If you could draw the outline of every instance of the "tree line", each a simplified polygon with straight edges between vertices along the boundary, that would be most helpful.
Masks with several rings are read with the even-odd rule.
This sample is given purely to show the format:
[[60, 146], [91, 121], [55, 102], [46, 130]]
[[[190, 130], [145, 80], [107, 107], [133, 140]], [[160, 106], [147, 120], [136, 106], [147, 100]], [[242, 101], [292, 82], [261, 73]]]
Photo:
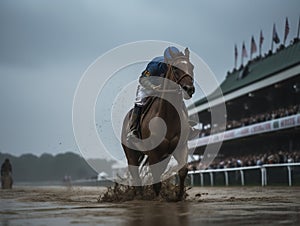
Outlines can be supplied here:
[[[38, 156], [31, 154], [24, 154], [18, 157], [12, 155], [7, 153], [0, 153], [0, 163], [2, 164], [7, 157], [11, 161], [12, 167], [13, 178], [14, 182], [27, 182], [50, 181], [62, 181], [65, 176], [68, 176], [72, 178], [72, 180], [81, 179], [88, 179], [97, 177], [97, 172], [92, 169], [82, 157], [75, 153], [69, 152], [66, 153], [58, 154], [54, 156], [50, 154], [45, 153], [38, 157]], [[111, 175], [112, 169], [111, 167], [114, 162], [112, 161], [107, 161], [104, 159], [97, 159], [100, 170], [105, 172], [109, 175]]]

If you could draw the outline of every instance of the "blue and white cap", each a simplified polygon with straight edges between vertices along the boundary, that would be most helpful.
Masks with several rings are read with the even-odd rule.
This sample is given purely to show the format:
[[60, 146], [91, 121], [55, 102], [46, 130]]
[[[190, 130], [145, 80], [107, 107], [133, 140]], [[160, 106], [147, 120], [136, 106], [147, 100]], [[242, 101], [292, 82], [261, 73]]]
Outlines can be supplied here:
[[179, 49], [173, 46], [169, 46], [171, 47], [167, 47], [164, 52], [164, 58], [165, 62], [169, 62], [170, 61], [176, 57], [180, 55], [180, 53]]

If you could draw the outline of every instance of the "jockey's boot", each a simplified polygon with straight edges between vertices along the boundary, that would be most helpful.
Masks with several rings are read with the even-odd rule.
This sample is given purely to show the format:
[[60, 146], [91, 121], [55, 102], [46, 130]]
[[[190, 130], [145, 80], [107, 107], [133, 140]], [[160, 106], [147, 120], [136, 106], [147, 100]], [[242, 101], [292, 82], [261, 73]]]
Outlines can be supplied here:
[[134, 138], [137, 139], [139, 136], [138, 128], [141, 114], [142, 108], [142, 106], [135, 105], [131, 115], [129, 123], [130, 129], [130, 130], [127, 135], [127, 141], [128, 141]]

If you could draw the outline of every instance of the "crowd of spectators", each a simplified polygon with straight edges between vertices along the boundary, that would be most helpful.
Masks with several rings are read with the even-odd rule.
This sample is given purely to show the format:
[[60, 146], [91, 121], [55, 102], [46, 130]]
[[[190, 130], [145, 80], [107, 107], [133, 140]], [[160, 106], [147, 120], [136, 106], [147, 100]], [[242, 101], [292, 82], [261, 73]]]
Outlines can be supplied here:
[[298, 105], [292, 105], [285, 108], [281, 108], [274, 110], [270, 112], [255, 115], [249, 116], [251, 117], [242, 118], [241, 120], [237, 121], [234, 120], [230, 121], [227, 122], [227, 129], [231, 129], [235, 128], [249, 125], [261, 122], [268, 121], [274, 119], [280, 118], [300, 113], [300, 106]]
[[[231, 120], [227, 121], [226, 127], [226, 131], [227, 130], [233, 129], [258, 123], [271, 120], [288, 116], [300, 113], [300, 105], [291, 105], [285, 108], [281, 108], [268, 112], [249, 116], [249, 117], [242, 118], [239, 120]], [[219, 125], [214, 125], [212, 126], [208, 124], [204, 126], [200, 134], [200, 137], [207, 136], [211, 133], [215, 133], [219, 131], [224, 131], [225, 127], [223, 124], [223, 126]]]
[[234, 168], [239, 167], [256, 166], [260, 166], [266, 164], [294, 163], [300, 162], [300, 151], [286, 152], [288, 151], [280, 151], [272, 153], [272, 152], [261, 154], [254, 154], [242, 156], [229, 156], [227, 157], [217, 156], [211, 164], [207, 166], [203, 165], [200, 157], [200, 160], [190, 162], [188, 166], [189, 170], [207, 169], [215, 169]]

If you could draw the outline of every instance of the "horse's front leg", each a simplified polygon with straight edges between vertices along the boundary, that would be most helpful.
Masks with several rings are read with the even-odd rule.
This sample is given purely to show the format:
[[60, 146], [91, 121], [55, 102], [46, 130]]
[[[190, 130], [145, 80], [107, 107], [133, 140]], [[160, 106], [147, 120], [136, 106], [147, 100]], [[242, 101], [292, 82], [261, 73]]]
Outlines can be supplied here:
[[153, 179], [153, 189], [157, 196], [158, 196], [161, 190], [162, 183], [161, 182], [162, 178], [161, 177], [165, 170], [167, 166], [170, 159], [170, 156], [167, 155], [167, 153], [162, 153], [161, 150], [167, 150], [166, 148], [168, 145], [168, 141], [164, 141], [158, 148], [158, 149], [153, 151], [149, 157], [149, 164], [151, 172]]
[[178, 173], [179, 177], [179, 188], [178, 199], [181, 200], [183, 199], [184, 193], [185, 183], [184, 185], [186, 177], [188, 172], [187, 165], [186, 165], [180, 169]]
[[188, 173], [187, 164], [188, 151], [187, 144], [186, 146], [185, 144], [183, 148], [178, 148], [173, 154], [173, 155], [177, 162], [179, 167], [181, 167], [179, 171], [178, 170], [179, 182], [179, 188], [178, 199], [181, 200], [183, 199], [185, 185], [184, 185], [187, 174]]
[[161, 188], [162, 185], [161, 180], [161, 176], [164, 171], [163, 167], [159, 164], [153, 163], [153, 161], [150, 162], [150, 159], [149, 162], [149, 163], [152, 176], [153, 180], [153, 189], [157, 197], [159, 195]]
[[130, 174], [132, 178], [130, 182], [131, 182], [130, 184], [135, 187], [136, 193], [136, 194], [141, 195], [142, 195], [142, 181], [140, 177], [139, 168], [139, 159], [141, 158], [142, 154], [143, 153], [138, 152], [135, 150], [130, 149], [125, 146], [124, 147], [128, 165], [128, 169]]
[[128, 164], [128, 167], [130, 174], [132, 178], [132, 184], [135, 188], [136, 195], [141, 195], [142, 197], [143, 192], [142, 181], [140, 177], [139, 172], [138, 166], [136, 166]]

